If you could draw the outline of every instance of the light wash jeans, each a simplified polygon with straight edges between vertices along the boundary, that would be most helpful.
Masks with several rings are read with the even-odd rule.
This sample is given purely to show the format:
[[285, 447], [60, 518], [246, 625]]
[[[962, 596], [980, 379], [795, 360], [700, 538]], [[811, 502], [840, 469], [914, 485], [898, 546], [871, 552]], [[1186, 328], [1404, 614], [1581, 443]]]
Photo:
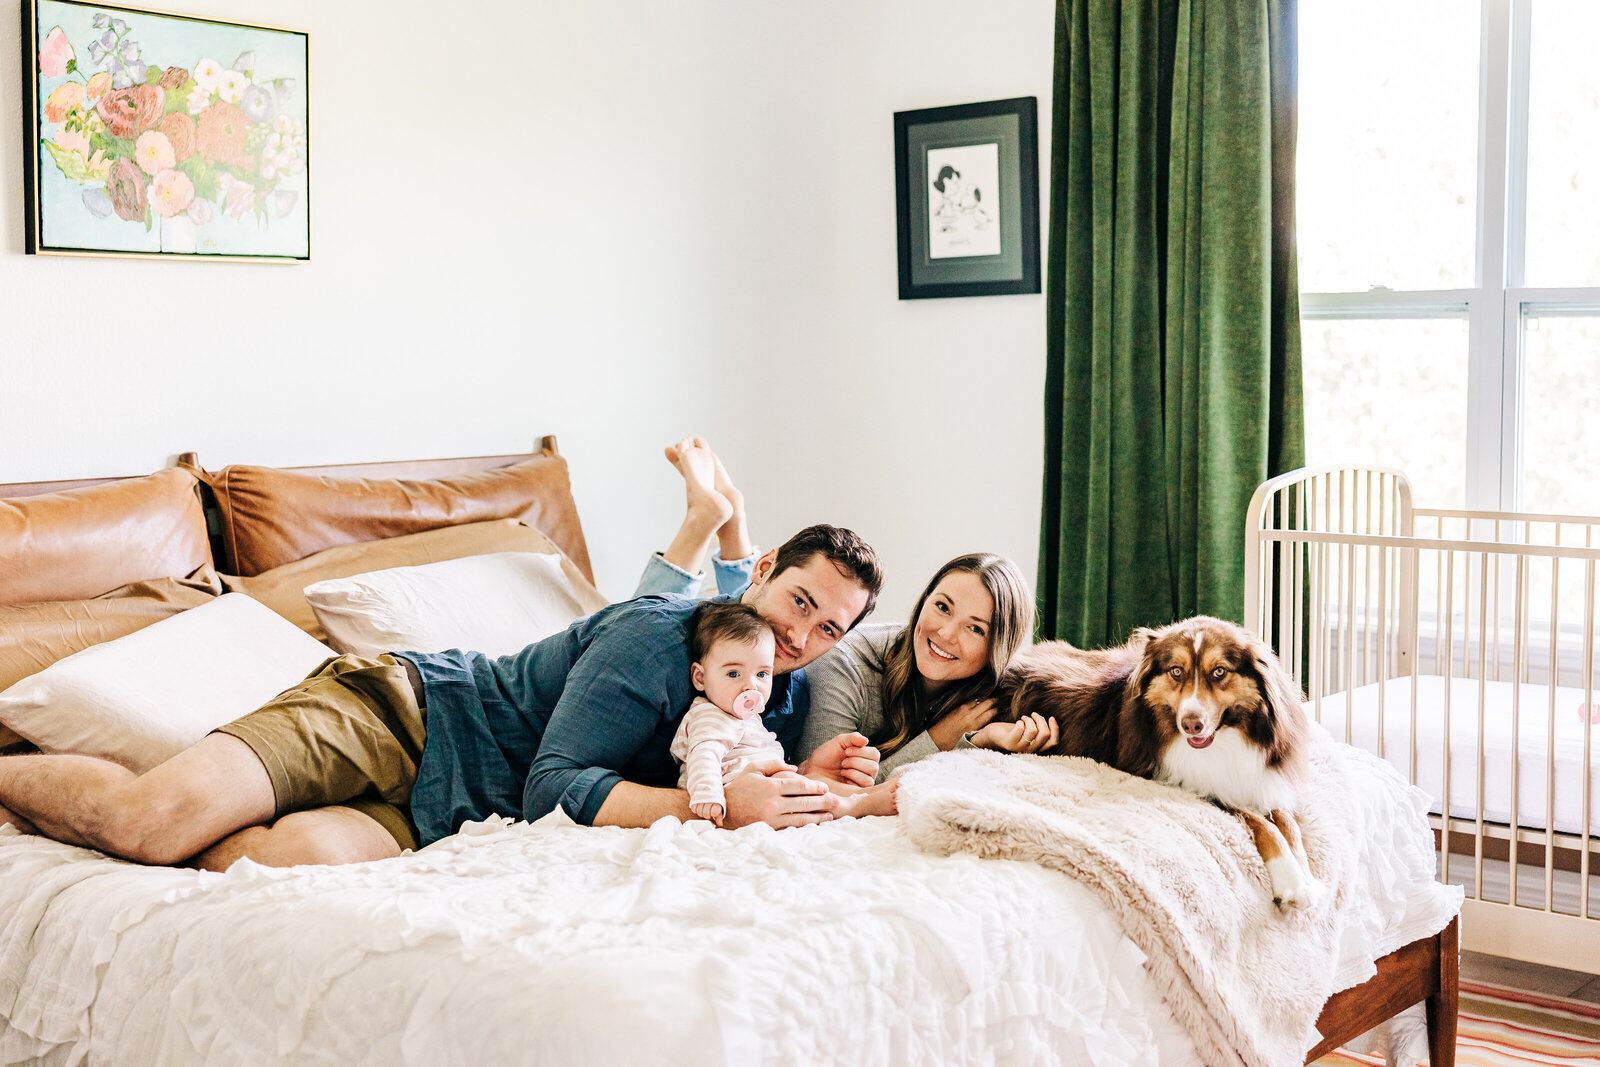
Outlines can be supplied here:
[[[651, 594], [674, 594], [693, 597], [698, 596], [705, 577], [704, 573], [694, 575], [664, 559], [663, 553], [655, 552], [649, 558], [633, 595], [635, 597]], [[749, 584], [758, 553], [754, 552], [741, 560], [723, 561], [718, 553], [713, 552], [712, 565], [718, 592], [724, 594], [739, 593]]]

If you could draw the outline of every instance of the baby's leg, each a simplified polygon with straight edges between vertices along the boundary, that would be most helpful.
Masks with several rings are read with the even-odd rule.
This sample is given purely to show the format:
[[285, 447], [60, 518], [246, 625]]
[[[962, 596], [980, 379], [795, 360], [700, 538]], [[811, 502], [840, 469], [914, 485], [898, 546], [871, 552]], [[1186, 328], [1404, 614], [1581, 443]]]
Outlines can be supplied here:
[[842, 796], [835, 811], [835, 818], [849, 816], [861, 817], [872, 816], [886, 816], [898, 814], [896, 795], [899, 782], [895, 780], [876, 785], [870, 788]]

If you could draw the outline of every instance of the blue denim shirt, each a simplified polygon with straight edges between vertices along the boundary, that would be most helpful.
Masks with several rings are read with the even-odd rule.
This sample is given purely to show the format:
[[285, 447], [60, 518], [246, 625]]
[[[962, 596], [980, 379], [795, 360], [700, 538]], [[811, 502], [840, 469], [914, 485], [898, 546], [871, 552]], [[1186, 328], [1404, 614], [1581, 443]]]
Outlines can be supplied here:
[[[650, 786], [675, 787], [679, 773], [668, 747], [692, 696], [687, 622], [698, 600], [672, 595], [651, 595], [613, 605], [518, 653], [495, 660], [477, 652], [403, 653], [415, 664], [424, 684], [427, 738], [409, 804], [422, 846], [455, 832], [466, 822], [496, 813], [536, 820], [559, 805], [576, 823], [590, 824], [616, 783], [626, 780]], [[776, 678], [764, 720], [791, 757], [800, 741], [809, 704], [802, 670]], [[732, 592], [713, 599], [735, 600]]]

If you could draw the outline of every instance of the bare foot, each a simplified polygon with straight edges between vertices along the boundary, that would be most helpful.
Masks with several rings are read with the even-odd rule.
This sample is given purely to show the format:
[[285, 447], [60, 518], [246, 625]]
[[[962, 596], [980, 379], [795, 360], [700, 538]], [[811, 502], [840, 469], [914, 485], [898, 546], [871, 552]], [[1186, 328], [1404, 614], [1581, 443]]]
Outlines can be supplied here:
[[22, 834], [37, 834], [37, 829], [27, 820], [0, 805], [0, 828], [9, 824]]
[[713, 488], [732, 506], [732, 513], [718, 530], [719, 545], [721, 557], [726, 560], [743, 559], [754, 551], [747, 532], [744, 498], [742, 492], [735, 487], [720, 459], [702, 439], [696, 438], [697, 444], [704, 446], [711, 457], [714, 468]]
[[685, 438], [664, 449], [665, 456], [678, 470], [685, 480], [687, 509], [685, 525], [693, 524], [711, 530], [717, 530], [733, 516], [735, 506], [714, 487], [718, 466], [715, 455], [702, 438]]
[[892, 816], [898, 814], [896, 794], [900, 782], [896, 780], [877, 785], [851, 796], [840, 797], [835, 812], [836, 817]]

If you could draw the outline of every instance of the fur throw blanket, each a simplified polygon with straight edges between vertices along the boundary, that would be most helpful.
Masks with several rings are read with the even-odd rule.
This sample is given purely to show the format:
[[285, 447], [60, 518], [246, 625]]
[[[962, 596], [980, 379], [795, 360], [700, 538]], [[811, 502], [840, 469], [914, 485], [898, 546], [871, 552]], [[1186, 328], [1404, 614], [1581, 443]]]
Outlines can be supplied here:
[[1426, 798], [1384, 763], [1364, 752], [1320, 738], [1314, 742], [1311, 778], [1300, 801], [1305, 849], [1322, 891], [1310, 906], [1283, 913], [1273, 904], [1266, 869], [1242, 821], [1188, 792], [1131, 776], [1088, 759], [954, 751], [919, 762], [901, 773], [897, 804], [911, 839], [930, 851], [1030, 860], [1061, 871], [1095, 891], [1145, 955], [1147, 972], [1179, 1024], [1190, 1034], [1203, 1060], [1214, 1067], [1298, 1067], [1318, 1037], [1314, 1024], [1327, 997], [1376, 973], [1372, 962], [1403, 944], [1441, 930], [1460, 907], [1460, 889], [1434, 883]]

